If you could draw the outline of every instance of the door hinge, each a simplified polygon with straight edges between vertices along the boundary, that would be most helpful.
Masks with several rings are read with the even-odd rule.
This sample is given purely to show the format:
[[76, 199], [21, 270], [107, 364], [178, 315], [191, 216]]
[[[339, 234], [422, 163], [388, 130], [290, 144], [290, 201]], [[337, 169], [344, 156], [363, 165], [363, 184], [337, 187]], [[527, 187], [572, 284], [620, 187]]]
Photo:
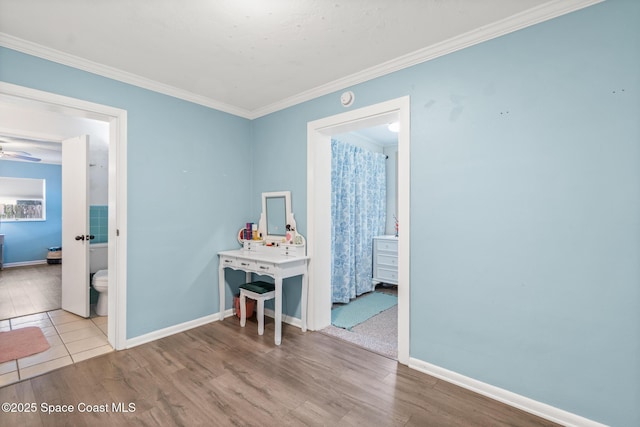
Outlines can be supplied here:
[[116, 229], [116, 236], [119, 236], [119, 229]]

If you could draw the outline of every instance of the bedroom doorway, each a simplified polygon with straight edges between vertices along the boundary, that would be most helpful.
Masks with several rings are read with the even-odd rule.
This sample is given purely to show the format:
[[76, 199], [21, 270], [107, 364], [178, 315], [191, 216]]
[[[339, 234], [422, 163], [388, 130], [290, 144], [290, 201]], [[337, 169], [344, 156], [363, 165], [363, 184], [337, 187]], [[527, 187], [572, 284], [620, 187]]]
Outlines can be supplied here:
[[[398, 334], [397, 329], [397, 282], [392, 276], [397, 277], [397, 256], [391, 252], [379, 250], [380, 243], [397, 246], [394, 220], [397, 216], [396, 182], [398, 134], [389, 129], [390, 123], [331, 136], [332, 152], [332, 276], [331, 280], [332, 296], [331, 325], [319, 331], [354, 344], [397, 361]], [[375, 275], [374, 271], [380, 272], [383, 276]], [[380, 262], [374, 263], [375, 257]]]
[[319, 330], [331, 325], [331, 220], [331, 136], [356, 130], [396, 122], [401, 126], [398, 134], [398, 219], [402, 231], [398, 239], [398, 361], [405, 365], [409, 363], [409, 302], [410, 286], [409, 253], [410, 223], [409, 219], [410, 205], [409, 193], [410, 171], [409, 151], [410, 147], [410, 100], [407, 96], [325, 118], [308, 123], [307, 139], [308, 173], [307, 187], [308, 241], [308, 254], [311, 258], [309, 277], [309, 329]]

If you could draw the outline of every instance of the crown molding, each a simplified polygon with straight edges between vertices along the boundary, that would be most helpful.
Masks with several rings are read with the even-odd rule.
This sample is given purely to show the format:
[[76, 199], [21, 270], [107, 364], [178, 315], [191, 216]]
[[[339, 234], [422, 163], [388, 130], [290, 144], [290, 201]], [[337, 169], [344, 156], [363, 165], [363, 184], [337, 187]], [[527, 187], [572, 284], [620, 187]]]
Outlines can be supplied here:
[[0, 32], [0, 45], [4, 47], [54, 62], [122, 82], [208, 107], [234, 115], [250, 119], [251, 111], [224, 103], [187, 91], [105, 65], [50, 48]]
[[435, 44], [353, 74], [306, 91], [261, 108], [252, 111], [251, 119], [258, 118], [303, 102], [341, 90], [357, 84], [395, 72], [448, 54], [516, 31], [590, 6], [606, 0], [552, 0], [523, 12]]
[[408, 54], [306, 91], [254, 110], [249, 110], [222, 102], [133, 74], [37, 44], [0, 32], [0, 45], [21, 52], [146, 89], [198, 104], [247, 119], [255, 119], [318, 97], [326, 95], [372, 79], [386, 75], [504, 35], [604, 1], [605, 0], [552, 0], [531, 9]]

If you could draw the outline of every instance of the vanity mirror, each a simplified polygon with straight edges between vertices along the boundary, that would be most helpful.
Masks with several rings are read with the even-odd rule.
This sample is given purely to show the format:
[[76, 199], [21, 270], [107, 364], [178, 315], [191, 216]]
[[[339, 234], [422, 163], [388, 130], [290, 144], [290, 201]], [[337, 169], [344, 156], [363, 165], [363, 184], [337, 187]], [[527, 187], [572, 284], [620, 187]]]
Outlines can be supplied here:
[[287, 236], [287, 225], [292, 229], [296, 229], [296, 225], [294, 216], [291, 210], [291, 196], [289, 191], [284, 191], [280, 192], [270, 192], [262, 193], [262, 211], [259, 224], [259, 230], [265, 241], [278, 242], [282, 241]]

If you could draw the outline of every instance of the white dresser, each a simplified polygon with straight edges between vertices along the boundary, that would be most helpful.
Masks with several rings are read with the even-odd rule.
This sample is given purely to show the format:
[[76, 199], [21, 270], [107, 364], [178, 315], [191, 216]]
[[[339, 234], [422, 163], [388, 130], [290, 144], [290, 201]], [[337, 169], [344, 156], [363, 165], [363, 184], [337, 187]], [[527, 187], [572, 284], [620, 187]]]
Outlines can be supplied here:
[[383, 283], [398, 285], [398, 238], [392, 235], [385, 235], [383, 236], [377, 236], [373, 238], [373, 280], [374, 284]]

